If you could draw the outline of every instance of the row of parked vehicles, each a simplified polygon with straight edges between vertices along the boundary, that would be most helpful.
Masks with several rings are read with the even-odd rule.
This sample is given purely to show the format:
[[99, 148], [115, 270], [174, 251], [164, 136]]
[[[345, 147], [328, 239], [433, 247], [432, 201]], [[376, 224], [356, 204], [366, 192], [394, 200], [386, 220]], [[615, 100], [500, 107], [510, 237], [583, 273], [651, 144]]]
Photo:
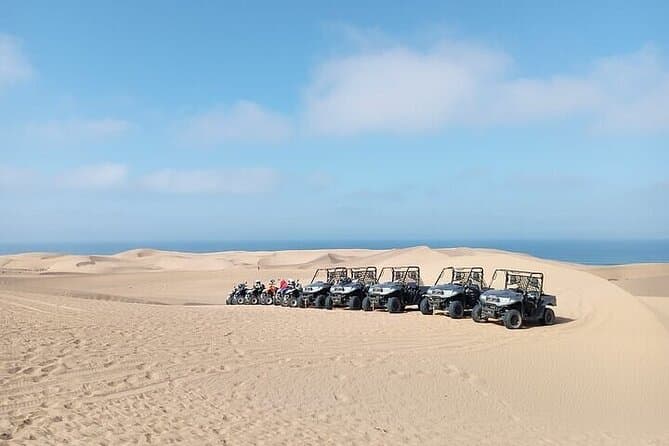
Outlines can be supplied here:
[[227, 304], [252, 304], [279, 305], [288, 307], [332, 309], [338, 307], [367, 311], [384, 310], [394, 314], [404, 312], [407, 307], [415, 306], [425, 315], [442, 312], [455, 319], [470, 315], [473, 320], [481, 323], [493, 319], [501, 321], [508, 329], [517, 329], [528, 323], [554, 324], [556, 318], [552, 307], [557, 304], [556, 296], [543, 293], [544, 273], [503, 269], [495, 269], [489, 285], [484, 281], [484, 269], [480, 267], [444, 267], [432, 286], [423, 286], [418, 266], [383, 267], [379, 272], [375, 266], [353, 268], [339, 267], [317, 269], [309, 285], [302, 287], [298, 282], [290, 281], [279, 288], [272, 280], [267, 288], [258, 280], [252, 288], [243, 283], [236, 286], [227, 300]]

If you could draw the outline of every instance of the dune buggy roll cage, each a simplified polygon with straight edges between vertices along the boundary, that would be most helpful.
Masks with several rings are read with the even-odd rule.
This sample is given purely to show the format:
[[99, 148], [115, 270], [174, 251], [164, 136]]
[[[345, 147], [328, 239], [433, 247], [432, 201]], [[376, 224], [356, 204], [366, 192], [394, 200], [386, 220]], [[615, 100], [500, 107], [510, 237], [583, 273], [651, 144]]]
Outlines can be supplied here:
[[349, 277], [353, 280], [358, 280], [364, 284], [371, 284], [376, 283], [377, 277], [377, 268], [372, 266], [362, 267], [350, 268], [349, 273]]
[[403, 284], [407, 284], [407, 282], [412, 281], [416, 282], [416, 284], [420, 284], [420, 267], [416, 266], [404, 266], [400, 267], [383, 267], [380, 272], [377, 278], [377, 282], [379, 282], [383, 276], [385, 271], [391, 271], [392, 282], [399, 282]]
[[451, 284], [457, 281], [464, 285], [476, 284], [481, 288], [485, 287], [484, 274], [484, 269], [481, 267], [463, 267], [459, 268], [453, 267], [443, 268], [433, 286], [437, 286], [444, 275], [447, 271], [451, 272], [450, 282]]
[[504, 289], [509, 289], [510, 286], [517, 285], [519, 290], [526, 294], [529, 292], [535, 291], [542, 295], [543, 291], [543, 283], [544, 277], [544, 273], [503, 269], [496, 269], [493, 274], [491, 282], [491, 287], [498, 273], [505, 273], [505, 278]]
[[326, 282], [332, 284], [337, 282], [344, 278], [348, 277], [348, 268], [344, 267], [335, 267], [331, 268], [320, 268], [316, 270], [312, 279], [310, 283], [314, 283], [318, 275], [322, 272], [326, 272]]

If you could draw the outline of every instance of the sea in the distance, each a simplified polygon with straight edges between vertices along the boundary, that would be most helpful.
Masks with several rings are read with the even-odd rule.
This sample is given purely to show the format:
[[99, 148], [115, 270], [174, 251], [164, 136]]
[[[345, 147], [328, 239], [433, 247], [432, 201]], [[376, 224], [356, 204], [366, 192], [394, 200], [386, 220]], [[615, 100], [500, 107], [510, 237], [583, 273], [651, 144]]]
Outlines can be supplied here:
[[0, 254], [12, 254], [26, 252], [52, 252], [74, 254], [96, 254], [107, 255], [138, 248], [149, 248], [163, 250], [201, 253], [237, 250], [248, 251], [353, 248], [378, 249], [401, 248], [424, 245], [436, 248], [462, 247], [481, 248], [490, 248], [529, 254], [541, 258], [586, 264], [606, 265], [619, 264], [669, 262], [669, 239], [662, 240], [352, 240], [254, 241], [223, 241], [103, 242], [67, 243], [0, 243]]

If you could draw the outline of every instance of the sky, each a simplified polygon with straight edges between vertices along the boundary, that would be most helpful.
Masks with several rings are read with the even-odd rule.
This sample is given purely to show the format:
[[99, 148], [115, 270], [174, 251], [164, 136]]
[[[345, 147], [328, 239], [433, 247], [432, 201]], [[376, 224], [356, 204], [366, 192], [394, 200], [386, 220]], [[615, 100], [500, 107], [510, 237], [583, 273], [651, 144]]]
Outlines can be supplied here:
[[191, 240], [410, 239], [651, 239], [669, 236], [669, 2], [397, 2], [227, 2], [48, 2], [0, 0], [0, 242]]

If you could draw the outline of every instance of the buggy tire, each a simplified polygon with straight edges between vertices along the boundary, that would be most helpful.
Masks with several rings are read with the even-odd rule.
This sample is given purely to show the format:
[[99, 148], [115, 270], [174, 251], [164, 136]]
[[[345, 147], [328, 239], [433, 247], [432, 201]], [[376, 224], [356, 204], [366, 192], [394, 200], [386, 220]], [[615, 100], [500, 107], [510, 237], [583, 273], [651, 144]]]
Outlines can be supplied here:
[[226, 300], [226, 305], [232, 305], [233, 303], [232, 297], [230, 295]]
[[275, 294], [273, 298], [274, 300], [274, 305], [276, 306], [280, 306], [281, 304], [282, 298], [283, 297], [278, 294]]
[[324, 308], [328, 310], [332, 310], [333, 308], [333, 301], [331, 296], [326, 296], [325, 299]]
[[362, 302], [361, 307], [363, 311], [372, 311], [372, 307], [370, 299], [367, 296], [363, 298]]
[[299, 307], [298, 306], [299, 302], [299, 298], [294, 296], [290, 296], [288, 300], [288, 305], [293, 308]]
[[242, 305], [246, 303], [245, 301], [245, 297], [243, 296], [238, 296], [235, 298], [237, 306], [238, 305]]
[[362, 307], [362, 301], [361, 297], [356, 295], [351, 297], [349, 303], [349, 309], [352, 310], [360, 310]]
[[265, 296], [266, 298], [265, 304], [268, 305], [273, 305], [274, 303], [274, 296], [269, 294], [268, 294]]
[[523, 321], [521, 313], [515, 309], [510, 309], [504, 314], [503, 321], [504, 324], [507, 329], [519, 329], [522, 325]]
[[250, 299], [249, 303], [252, 305], [258, 305], [260, 303], [259, 298], [255, 295], [253, 295]]
[[550, 308], [546, 308], [542, 319], [542, 323], [545, 325], [552, 325], [555, 323], [555, 319], [556, 319], [554, 311]]
[[325, 304], [325, 297], [322, 295], [320, 295], [315, 298], [315, 305], [314, 303], [315, 308], [323, 308]]
[[401, 313], [403, 309], [400, 301], [399, 298], [395, 297], [390, 297], [387, 302], [387, 308], [389, 313]]
[[461, 301], [456, 300], [449, 302], [448, 312], [449, 310], [449, 315], [451, 318], [458, 319], [462, 318], [464, 315], [464, 307]]
[[486, 322], [487, 320], [488, 319], [482, 316], [482, 312], [483, 308], [480, 304], [476, 304], [473, 308], [471, 314], [472, 320], [475, 322], [479, 323]]
[[301, 308], [307, 308], [306, 301], [302, 296], [298, 296], [300, 297], [297, 297], [296, 307]]
[[422, 314], [425, 315], [432, 315], [433, 313], [433, 309], [431, 308], [429, 300], [427, 298], [423, 298], [419, 304], [419, 308]]

